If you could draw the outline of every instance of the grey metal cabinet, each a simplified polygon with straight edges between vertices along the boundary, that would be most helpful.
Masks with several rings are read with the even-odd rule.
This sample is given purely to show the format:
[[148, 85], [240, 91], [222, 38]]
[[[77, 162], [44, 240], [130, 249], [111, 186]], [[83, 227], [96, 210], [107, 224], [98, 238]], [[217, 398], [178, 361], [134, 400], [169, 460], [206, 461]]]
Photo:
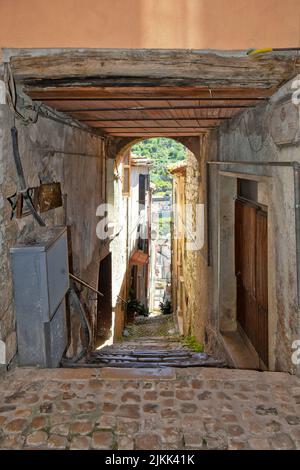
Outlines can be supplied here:
[[18, 357], [20, 365], [47, 367], [57, 367], [67, 346], [67, 334], [65, 296], [69, 286], [69, 280], [67, 232], [65, 227], [42, 227], [18, 242], [11, 250], [12, 265], [18, 344]]

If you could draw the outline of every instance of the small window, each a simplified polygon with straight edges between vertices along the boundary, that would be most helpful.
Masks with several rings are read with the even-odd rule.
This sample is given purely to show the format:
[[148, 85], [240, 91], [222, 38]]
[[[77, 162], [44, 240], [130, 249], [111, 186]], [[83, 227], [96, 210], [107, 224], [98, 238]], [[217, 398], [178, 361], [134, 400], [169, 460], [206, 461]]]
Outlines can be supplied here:
[[238, 179], [237, 182], [237, 190], [238, 196], [244, 199], [246, 199], [250, 201], [257, 202], [258, 198], [258, 185], [257, 181], [244, 179]]
[[140, 174], [139, 177], [139, 205], [141, 206], [145, 206], [146, 200], [146, 193], [148, 182], [148, 175], [142, 174]]
[[130, 159], [129, 154], [127, 154], [124, 156], [123, 165], [123, 177], [122, 181], [123, 185], [122, 190], [124, 196], [129, 196], [130, 192]]

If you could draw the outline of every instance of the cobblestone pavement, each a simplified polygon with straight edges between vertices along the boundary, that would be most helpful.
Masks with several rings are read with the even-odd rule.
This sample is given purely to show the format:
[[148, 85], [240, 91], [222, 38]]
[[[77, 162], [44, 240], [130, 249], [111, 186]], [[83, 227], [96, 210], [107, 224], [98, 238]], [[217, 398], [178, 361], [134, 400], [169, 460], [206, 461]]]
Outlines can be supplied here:
[[124, 339], [130, 339], [128, 340], [138, 339], [139, 337], [168, 336], [178, 336], [175, 328], [173, 315], [154, 315], [156, 316], [145, 317], [147, 318], [140, 317], [138, 320], [131, 324], [128, 324], [126, 328], [129, 333], [129, 337]]
[[19, 368], [9, 373], [6, 379], [0, 383], [0, 447], [6, 449], [34, 448], [43, 449], [151, 449], [300, 449], [300, 380], [289, 374], [209, 368], [166, 369], [63, 369], [43, 370], [27, 368]]

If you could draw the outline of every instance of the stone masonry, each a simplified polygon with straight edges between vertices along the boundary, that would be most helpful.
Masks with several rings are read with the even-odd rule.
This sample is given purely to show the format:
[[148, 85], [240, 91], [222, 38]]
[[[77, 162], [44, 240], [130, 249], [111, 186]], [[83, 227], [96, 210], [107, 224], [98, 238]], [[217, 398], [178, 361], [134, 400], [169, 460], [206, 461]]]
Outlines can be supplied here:
[[148, 449], [152, 450], [165, 449], [300, 449], [300, 379], [284, 373], [278, 373], [207, 368], [167, 369], [66, 369], [44, 370], [25, 368], [11, 371], [0, 384], [0, 449], [110, 449], [129, 450]]

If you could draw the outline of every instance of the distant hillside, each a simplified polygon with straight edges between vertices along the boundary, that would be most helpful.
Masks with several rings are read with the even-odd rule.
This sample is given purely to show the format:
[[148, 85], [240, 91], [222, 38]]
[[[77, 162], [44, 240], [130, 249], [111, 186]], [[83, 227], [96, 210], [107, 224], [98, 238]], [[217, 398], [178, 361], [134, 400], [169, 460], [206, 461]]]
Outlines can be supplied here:
[[172, 179], [167, 169], [171, 165], [185, 158], [186, 154], [186, 148], [181, 144], [171, 139], [165, 138], [152, 138], [143, 141], [137, 144], [132, 147], [132, 153], [136, 155], [150, 158], [153, 162], [150, 178], [151, 182], [155, 184], [156, 188], [155, 195], [165, 195], [170, 193], [172, 186]]

